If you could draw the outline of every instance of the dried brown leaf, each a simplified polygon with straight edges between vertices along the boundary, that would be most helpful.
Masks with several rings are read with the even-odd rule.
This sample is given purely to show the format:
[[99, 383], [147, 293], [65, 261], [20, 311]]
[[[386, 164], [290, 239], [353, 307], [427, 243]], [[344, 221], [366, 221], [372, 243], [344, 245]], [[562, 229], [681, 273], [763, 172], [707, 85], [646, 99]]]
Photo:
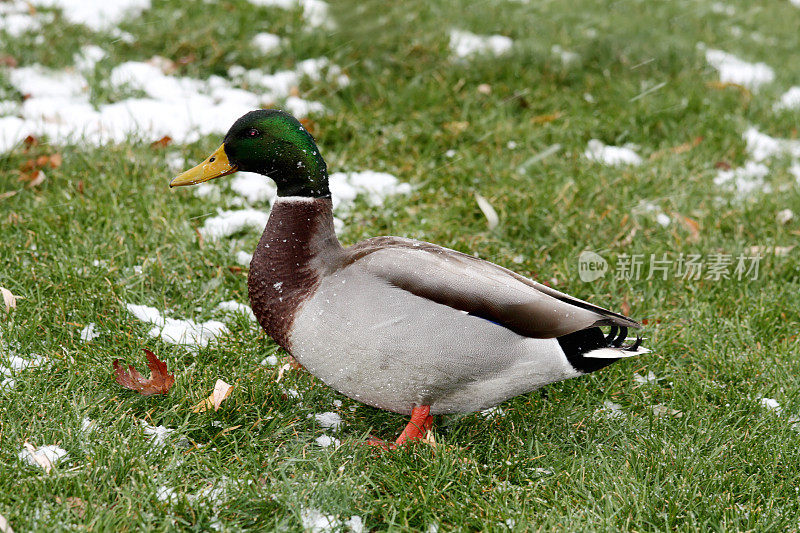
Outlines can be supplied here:
[[48, 457], [44, 454], [38, 454], [35, 446], [26, 441], [24, 444], [24, 447], [29, 454], [33, 461], [41, 467], [45, 472], [45, 473], [49, 473], [53, 468], [53, 464]]
[[2, 515], [0, 515], [0, 533], [14, 533], [13, 529], [6, 518]]
[[699, 223], [695, 220], [684, 215], [678, 214], [678, 218], [687, 230], [689, 230], [690, 234], [689, 240], [692, 242], [696, 242], [699, 240], [700, 232], [700, 228]]
[[555, 113], [546, 114], [535, 116], [530, 121], [535, 124], [544, 124], [552, 122], [560, 118], [563, 114], [559, 111], [553, 112]]
[[169, 136], [163, 136], [163, 137], [151, 143], [151, 148], [162, 148], [167, 146], [171, 143], [173, 139]]
[[6, 312], [9, 312], [11, 308], [16, 308], [16, 303], [17, 297], [9, 290], [3, 287], [0, 287], [0, 294], [2, 294], [2, 298], [5, 306]]
[[27, 135], [23, 141], [26, 150], [39, 144], [39, 139], [36, 137], [32, 135]]
[[44, 172], [40, 170], [34, 170], [33, 172], [20, 174], [19, 181], [26, 182], [28, 187], [34, 187], [41, 184], [47, 178]]
[[131, 364], [126, 371], [117, 359], [112, 362], [115, 372], [115, 379], [119, 384], [125, 388], [136, 391], [144, 396], [148, 396], [156, 394], [167, 394], [171, 388], [175, 381], [174, 374], [169, 373], [167, 367], [166, 363], [158, 359], [153, 352], [144, 348], [148, 361], [148, 365], [151, 371], [151, 376], [148, 380], [142, 376]]
[[217, 411], [221, 405], [222, 402], [230, 396], [233, 386], [220, 379], [217, 379], [212, 394], [207, 398], [203, 400], [193, 407], [192, 411], [196, 413], [204, 412], [212, 408]]

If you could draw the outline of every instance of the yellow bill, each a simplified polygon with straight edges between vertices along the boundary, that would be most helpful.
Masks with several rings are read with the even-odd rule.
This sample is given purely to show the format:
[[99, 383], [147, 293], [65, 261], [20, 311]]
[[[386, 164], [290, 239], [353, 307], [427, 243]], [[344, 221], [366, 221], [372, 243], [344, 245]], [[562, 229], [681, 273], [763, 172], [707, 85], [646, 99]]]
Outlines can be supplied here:
[[238, 168], [230, 163], [224, 149], [224, 143], [210, 156], [203, 162], [172, 179], [170, 183], [170, 187], [184, 186], [197, 184], [236, 172]]

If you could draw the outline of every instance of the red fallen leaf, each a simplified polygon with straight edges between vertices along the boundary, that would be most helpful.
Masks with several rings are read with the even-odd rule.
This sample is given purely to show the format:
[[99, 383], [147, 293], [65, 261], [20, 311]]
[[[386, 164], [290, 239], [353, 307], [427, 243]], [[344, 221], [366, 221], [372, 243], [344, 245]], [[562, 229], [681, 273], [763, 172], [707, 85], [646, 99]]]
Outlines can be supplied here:
[[719, 161], [714, 165], [715, 169], [730, 170], [732, 167], [728, 162], [724, 161]]
[[34, 187], [39, 185], [47, 178], [44, 172], [40, 170], [34, 170], [33, 172], [21, 174], [18, 180], [22, 182], [26, 182], [28, 187]]
[[34, 146], [38, 145], [39, 141], [40, 140], [36, 137], [32, 135], [28, 135], [23, 141], [24, 147], [25, 145], [26, 150]]
[[151, 143], [151, 148], [162, 148], [167, 146], [172, 142], [172, 138], [169, 136], [165, 136]]
[[9, 55], [0, 55], [0, 66], [3, 66], [12, 68], [16, 68], [18, 65], [18, 61], [13, 56]]
[[112, 362], [115, 372], [115, 381], [125, 388], [136, 391], [144, 396], [148, 396], [156, 394], [167, 394], [175, 381], [174, 374], [169, 373], [167, 367], [166, 363], [160, 360], [149, 349], [144, 349], [148, 360], [148, 365], [151, 371], [151, 377], [146, 379], [130, 364], [127, 370], [123, 368], [118, 359], [116, 359]]

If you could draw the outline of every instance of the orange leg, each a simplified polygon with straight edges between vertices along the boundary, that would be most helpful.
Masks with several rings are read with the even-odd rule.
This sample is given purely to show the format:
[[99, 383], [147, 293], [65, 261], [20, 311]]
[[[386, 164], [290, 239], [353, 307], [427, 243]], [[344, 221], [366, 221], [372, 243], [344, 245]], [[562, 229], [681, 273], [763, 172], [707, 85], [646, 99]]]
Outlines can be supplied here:
[[382, 440], [373, 437], [368, 440], [367, 444], [381, 447], [385, 449], [394, 449], [411, 441], [422, 439], [432, 427], [433, 419], [430, 414], [430, 406], [420, 406], [413, 408], [410, 421], [401, 434], [394, 443], [388, 443]]

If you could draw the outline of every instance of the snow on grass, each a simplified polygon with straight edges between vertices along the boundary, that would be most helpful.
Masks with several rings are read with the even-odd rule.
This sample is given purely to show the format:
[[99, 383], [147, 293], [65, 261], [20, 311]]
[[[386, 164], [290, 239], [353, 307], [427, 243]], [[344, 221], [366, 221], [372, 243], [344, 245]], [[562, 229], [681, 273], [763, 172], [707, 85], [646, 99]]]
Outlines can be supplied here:
[[633, 378], [636, 383], [640, 384], [644, 384], [657, 383], [658, 379], [656, 375], [652, 371], [648, 371], [648, 372], [644, 377], [638, 373], [634, 373]]
[[150, 8], [151, 4], [150, 0], [32, 0], [31, 4], [35, 6], [61, 9], [65, 19], [75, 24], [82, 24], [96, 31], [104, 30], [124, 20], [128, 17], [141, 12]]
[[31, 466], [37, 466], [41, 468], [45, 468], [42, 463], [36, 460], [35, 456], [45, 459], [54, 465], [68, 456], [68, 452], [56, 445], [47, 445], [37, 448], [34, 453], [24, 448], [19, 452], [18, 457]]
[[[81, 73], [46, 69], [37, 65], [8, 70], [9, 81], [18, 91], [29, 96], [19, 109], [19, 116], [0, 117], [0, 152], [6, 152], [27, 135], [46, 135], [57, 144], [83, 139], [97, 145], [109, 142], [120, 142], [132, 136], [138, 136], [153, 140], [168, 136], [178, 143], [194, 142], [205, 134], [223, 134], [238, 117], [253, 109], [283, 101], [287, 110], [299, 117], [324, 111], [322, 103], [309, 101], [290, 94], [306, 76], [319, 83], [332, 83], [336, 88], [349, 83], [349, 78], [325, 58], [303, 60], [294, 69], [268, 74], [259, 70], [231, 69], [239, 83], [247, 83], [253, 86], [253, 91], [243, 89], [225, 78], [212, 76], [206, 80], [166, 75], [159, 66], [163, 62], [154, 58], [147, 62], [131, 61], [120, 64], [112, 70], [107, 83], [111, 88], [141, 90], [145, 95], [95, 107], [89, 102], [89, 84]], [[77, 62], [83, 68], [102, 58], [100, 51], [91, 48]]]
[[775, 77], [774, 70], [769, 66], [763, 62], [751, 63], [745, 61], [732, 54], [720, 50], [712, 49], [706, 49], [706, 61], [719, 72], [720, 82], [740, 84], [752, 90], [757, 90], [760, 86], [774, 81]]
[[78, 70], [82, 72], [90, 72], [95, 68], [96, 64], [107, 57], [107, 52], [97, 45], [86, 45], [81, 48], [79, 53], [76, 53], [73, 57], [73, 63]]
[[220, 211], [217, 216], [207, 219], [200, 231], [202, 236], [211, 240], [216, 240], [233, 235], [245, 229], [250, 228], [256, 229], [260, 231], [265, 228], [268, 218], [268, 213], [254, 209], [236, 210]]
[[96, 326], [94, 323], [90, 323], [85, 327], [81, 330], [80, 335], [81, 341], [88, 342], [99, 336], [100, 334], [96, 332]]
[[[153, 426], [142, 420], [140, 420], [141, 426], [144, 433], [149, 439], [151, 445], [151, 449], [155, 449], [163, 447], [171, 437], [171, 435], [177, 430], [168, 428], [162, 425], [157, 426]], [[185, 438], [181, 438], [176, 442], [176, 446], [185, 447], [189, 445], [189, 441]]]
[[564, 66], [569, 66], [578, 63], [582, 57], [577, 53], [566, 50], [559, 45], [553, 45], [550, 52], [560, 58], [561, 62]]
[[274, 182], [266, 176], [255, 173], [238, 171], [229, 182], [230, 188], [249, 204], [263, 204], [267, 203], [272, 204], [277, 197], [277, 188]]
[[337, 172], [330, 175], [329, 182], [334, 208], [348, 209], [357, 196], [364, 195], [367, 202], [373, 206], [381, 206], [387, 196], [403, 194], [410, 194], [411, 190], [410, 184], [401, 182], [394, 176], [387, 173], [367, 170], [354, 172]]
[[800, 109], [800, 86], [793, 86], [781, 96], [780, 102], [776, 103], [775, 108], [776, 110], [791, 109]]
[[609, 166], [630, 165], [640, 165], [643, 159], [630, 147], [619, 147], [606, 145], [599, 140], [595, 139], [591, 139], [588, 143], [587, 150], [583, 153], [589, 159]]
[[783, 410], [782, 409], [778, 401], [774, 399], [762, 397], [758, 399], [761, 405], [769, 410], [779, 413]]
[[33, 12], [27, 2], [19, 1], [12, 1], [8, 2], [0, 2], [0, 31], [6, 31], [10, 37], [15, 38], [29, 32], [37, 32], [41, 30], [43, 24], [52, 22], [55, 18], [53, 13], [45, 13], [41, 14]]
[[510, 51], [513, 45], [513, 41], [508, 37], [497, 35], [478, 35], [462, 30], [452, 29], [450, 32], [450, 48], [454, 56], [458, 58], [465, 58], [476, 55], [489, 55], [500, 56]]
[[159, 338], [168, 343], [204, 347], [213, 339], [229, 331], [223, 322], [212, 320], [200, 323], [190, 320], [185, 320], [166, 318], [156, 309], [148, 306], [132, 304], [126, 304], [127, 310], [138, 319], [153, 325], [149, 332], [150, 336]]
[[341, 445], [340, 440], [323, 434], [315, 439], [316, 443], [320, 446], [324, 448], [330, 447], [332, 444], [336, 449]]
[[262, 53], [269, 53], [274, 51], [280, 47], [281, 43], [280, 37], [274, 34], [263, 32], [255, 35], [252, 40], [252, 45]]
[[765, 184], [764, 179], [769, 173], [769, 169], [766, 165], [752, 161], [747, 161], [743, 167], [736, 168], [728, 170], [720, 169], [714, 180], [714, 184], [720, 186], [730, 186], [737, 191], [739, 196], [746, 196], [756, 191], [768, 191], [769, 187]]
[[743, 138], [746, 143], [748, 152], [757, 163], [769, 158], [784, 155], [789, 155], [795, 158], [800, 157], [800, 140], [775, 138], [760, 132], [754, 127], [749, 127], [743, 134]]
[[252, 260], [252, 254], [245, 251], [238, 251], [235, 256], [235, 259], [238, 264], [249, 267]]
[[261, 365], [267, 366], [274, 366], [278, 364], [278, 359], [276, 355], [270, 355], [261, 361]]
[[221, 302], [217, 307], [217, 310], [230, 313], [237, 313], [242, 314], [254, 321], [256, 321], [256, 318], [250, 306], [237, 302], [233, 300]]
[[342, 423], [342, 419], [337, 413], [331, 412], [326, 412], [322, 413], [316, 414], [314, 416], [316, 420], [322, 427], [337, 430]]
[[310, 508], [301, 508], [300, 514], [303, 530], [312, 533], [323, 533], [340, 529], [341, 523], [334, 515], [325, 514], [316, 509]]
[[16, 381], [15, 377], [21, 372], [28, 369], [41, 366], [45, 363], [45, 359], [41, 356], [36, 354], [32, 354], [26, 358], [21, 357], [8, 350], [5, 357], [0, 357], [0, 373], [0, 388], [12, 388], [16, 385]]
[[323, 27], [327, 29], [335, 29], [336, 25], [329, 15], [329, 5], [325, 2], [321, 0], [250, 0], [251, 4], [260, 6], [275, 7], [286, 9], [294, 9], [298, 7], [302, 8], [304, 17], [309, 27], [316, 28]]

